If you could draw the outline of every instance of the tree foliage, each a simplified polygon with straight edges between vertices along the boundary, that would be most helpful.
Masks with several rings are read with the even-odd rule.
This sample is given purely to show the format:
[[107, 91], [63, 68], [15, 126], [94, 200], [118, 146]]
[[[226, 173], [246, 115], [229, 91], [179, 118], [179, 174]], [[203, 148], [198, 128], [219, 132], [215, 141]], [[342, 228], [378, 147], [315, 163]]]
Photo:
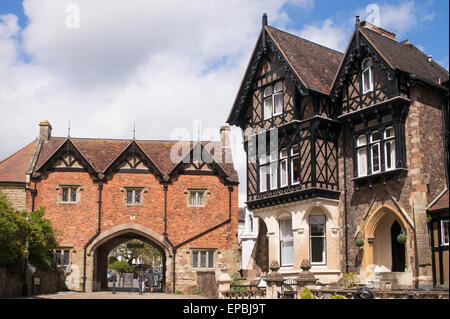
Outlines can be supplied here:
[[[0, 192], [0, 266], [9, 266], [15, 264], [21, 258], [28, 257], [29, 262], [35, 266], [47, 271], [55, 268], [55, 264], [52, 257], [54, 249], [58, 247], [58, 240], [60, 233], [53, 228], [49, 220], [44, 218], [45, 210], [44, 208], [28, 213], [24, 211], [19, 212], [14, 209], [5, 195]], [[28, 250], [26, 246], [28, 240]]]
[[[151, 265], [153, 267], [157, 264], [162, 262], [162, 256], [159, 250], [153, 246], [147, 243], [137, 239], [133, 239], [122, 244], [113, 249], [114, 255], [117, 257], [121, 256], [127, 260], [129, 265], [131, 266], [133, 259], [137, 259], [140, 258], [144, 264]], [[127, 244], [142, 245], [142, 248], [130, 247]]]
[[125, 261], [116, 261], [109, 265], [108, 266], [109, 268], [117, 271], [120, 273], [132, 273], [133, 271], [133, 270], [129, 264]]

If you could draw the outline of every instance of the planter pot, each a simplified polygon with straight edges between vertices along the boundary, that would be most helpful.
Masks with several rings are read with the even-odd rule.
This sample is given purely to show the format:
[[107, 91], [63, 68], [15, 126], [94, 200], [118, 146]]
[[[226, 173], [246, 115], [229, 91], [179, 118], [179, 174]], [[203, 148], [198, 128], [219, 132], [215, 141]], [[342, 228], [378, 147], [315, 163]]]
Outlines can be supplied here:
[[364, 240], [361, 238], [359, 238], [355, 240], [355, 245], [358, 247], [362, 247], [364, 244]]
[[399, 234], [397, 237], [397, 242], [401, 244], [404, 244], [406, 242], [407, 238], [405, 234]]

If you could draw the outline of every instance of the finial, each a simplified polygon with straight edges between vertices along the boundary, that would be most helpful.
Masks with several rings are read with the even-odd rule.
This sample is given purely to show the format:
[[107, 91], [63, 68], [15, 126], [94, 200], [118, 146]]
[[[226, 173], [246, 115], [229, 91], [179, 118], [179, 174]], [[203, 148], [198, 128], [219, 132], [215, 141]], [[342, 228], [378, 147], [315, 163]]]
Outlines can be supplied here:
[[262, 17], [262, 25], [263, 27], [268, 25], [268, 19], [266, 13], [264, 13]]
[[71, 123], [70, 119], [69, 121], [68, 128], [68, 137], [70, 137]]
[[360, 26], [360, 17], [358, 14], [356, 17], [356, 23], [355, 24], [357, 27]]
[[133, 123], [133, 141], [135, 138], [135, 120]]

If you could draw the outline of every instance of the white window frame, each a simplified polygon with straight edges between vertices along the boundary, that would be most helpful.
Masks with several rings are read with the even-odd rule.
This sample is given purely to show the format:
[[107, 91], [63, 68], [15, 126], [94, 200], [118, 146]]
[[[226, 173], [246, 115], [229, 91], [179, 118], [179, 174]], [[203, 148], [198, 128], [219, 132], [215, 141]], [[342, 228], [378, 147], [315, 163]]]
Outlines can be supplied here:
[[[275, 116], [279, 115], [283, 113], [284, 106], [283, 95], [283, 82], [280, 80], [275, 83], [268, 86], [264, 88], [263, 93], [263, 117], [265, 121]], [[281, 111], [277, 113], [275, 111], [275, 97], [281, 95], [281, 99], [282, 103], [281, 107]], [[270, 107], [268, 106], [270, 101]]]
[[[394, 128], [392, 126], [385, 128], [384, 135], [384, 145], [385, 165], [385, 171], [387, 171], [392, 170], [396, 168], [396, 159], [395, 138], [395, 132]], [[387, 137], [386, 134], [389, 129], [391, 129], [394, 135]], [[391, 157], [391, 161], [389, 163], [388, 158], [388, 153], [390, 153]], [[390, 152], [388, 152], [388, 145], [390, 145]], [[388, 162], [391, 166], [390, 169], [388, 166]]]
[[[373, 140], [373, 136], [375, 133], [379, 133], [379, 130], [375, 130], [377, 131], [373, 131], [370, 135], [370, 146], [371, 166], [371, 174], [373, 174], [381, 172], [381, 150], [380, 139], [376, 140]], [[375, 171], [374, 168], [374, 153], [373, 148], [376, 146], [378, 146], [378, 153], [377, 151], [378, 157], [378, 170]]]
[[[286, 149], [282, 149], [280, 153], [280, 187], [284, 187], [288, 186], [289, 182], [288, 161], [288, 150]], [[285, 168], [285, 172], [283, 174], [283, 164]], [[285, 180], [284, 184], [283, 182], [283, 176]], [[282, 154], [284, 153], [285, 155]]]
[[[191, 207], [204, 207], [205, 205], [205, 195], [207, 191], [208, 190], [202, 189], [189, 189], [188, 192], [188, 206]], [[192, 203], [191, 199], [193, 194], [195, 196], [194, 203]], [[201, 202], [200, 203], [199, 196], [200, 192], [202, 194], [201, 198]]]
[[[270, 164], [268, 160], [267, 155], [264, 154], [259, 157], [259, 191], [262, 192], [266, 192], [268, 188], [267, 181], [267, 175], [269, 172], [269, 166]], [[265, 171], [265, 173], [262, 172], [263, 168]]]
[[[327, 263], [327, 228], [326, 223], [327, 225], [327, 219], [326, 215], [311, 215], [308, 217], [309, 227], [309, 246], [311, 265], [326, 265]], [[312, 238], [323, 238], [323, 250], [322, 255], [323, 261], [321, 262], [313, 262], [312, 259]], [[311, 217], [316, 217], [319, 216], [323, 217], [324, 221], [324, 232], [322, 236], [315, 235], [311, 235]]]
[[[282, 114], [283, 112], [284, 103], [283, 98], [283, 85], [282, 81], [279, 81], [275, 83], [273, 87], [273, 100], [272, 104], [273, 110], [272, 115], [275, 116]], [[275, 113], [275, 108], [276, 106], [275, 101], [275, 97], [280, 95], [281, 97], [282, 103], [281, 107], [281, 111], [277, 113]], [[281, 86], [281, 88], [277, 88], [277, 84]]]
[[269, 175], [270, 173], [269, 180], [269, 186], [270, 190], [273, 190], [278, 188], [278, 165], [277, 152], [273, 152], [270, 154]]
[[[279, 220], [279, 231], [280, 251], [280, 266], [283, 267], [292, 267], [294, 262], [294, 253], [295, 251], [294, 246], [294, 242], [292, 226], [292, 218], [285, 218]], [[292, 245], [292, 263], [286, 263], [284, 262], [283, 253], [283, 245], [289, 243], [293, 244]], [[291, 236], [286, 239], [283, 235], [283, 230], [282, 232], [283, 227], [282, 224], [287, 222], [291, 222], [291, 227], [290, 232], [291, 230]]]
[[[373, 73], [372, 66], [368, 66], [365, 68], [364, 69], [364, 65], [366, 62], [370, 62], [370, 59], [368, 58], [363, 61], [361, 66], [362, 66], [361, 78], [362, 78], [361, 84], [362, 86], [362, 94], [365, 94], [373, 91]], [[365, 74], [368, 74], [369, 78], [369, 85], [367, 90], [365, 90], [365, 88], [367, 81]], [[369, 71], [368, 72], [368, 73], [365, 72]]]
[[[364, 134], [362, 134], [358, 136], [357, 141], [357, 157], [358, 173], [358, 177], [365, 176], [367, 176], [368, 172], [368, 161], [367, 140], [367, 136]], [[366, 153], [365, 154], [365, 160], [363, 161], [361, 160], [362, 156], [361, 155], [361, 151]], [[360, 141], [363, 136], [365, 138], [364, 142]]]
[[[446, 220], [441, 220], [441, 226], [440, 224], [441, 230], [441, 245], [444, 246], [449, 246], [449, 235], [448, 231], [449, 227], [449, 221], [448, 219]], [[447, 229], [447, 239], [445, 242], [445, 229]], [[445, 224], [447, 224], [446, 228], [445, 225]]]
[[[269, 87], [264, 88], [263, 95], [263, 107], [264, 117], [263, 115], [264, 120], [266, 120], [270, 119], [273, 115], [273, 87], [271, 86], [267, 86]], [[270, 101], [271, 102], [270, 109], [270, 113], [268, 109], [269, 108], [268, 105], [266, 107], [266, 101], [268, 102]], [[270, 93], [266, 92], [269, 90], [267, 89], [270, 89]]]
[[[300, 183], [299, 179], [294, 181], [294, 159], [296, 159], [299, 161], [300, 146], [297, 144], [291, 147], [291, 160], [290, 158], [291, 172], [290, 177], [291, 181], [291, 185], [295, 185]], [[294, 153], [294, 146], [297, 146], [297, 153]]]

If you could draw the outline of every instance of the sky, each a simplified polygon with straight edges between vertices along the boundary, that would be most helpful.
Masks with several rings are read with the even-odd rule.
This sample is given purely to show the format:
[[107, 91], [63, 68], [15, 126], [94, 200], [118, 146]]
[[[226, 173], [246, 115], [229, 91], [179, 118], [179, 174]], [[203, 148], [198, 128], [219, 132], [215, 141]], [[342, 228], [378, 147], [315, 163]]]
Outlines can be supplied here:
[[[343, 1], [321, 0], [232, 0], [227, 1], [197, 0], [148, 1], [143, 0], [0, 0], [0, 161], [34, 140], [39, 134], [39, 121], [48, 120], [53, 127], [52, 136], [67, 136], [70, 121], [70, 137], [132, 138], [134, 127], [136, 139], [197, 139], [199, 131], [203, 140], [218, 140], [219, 127], [225, 124], [261, 28], [262, 13], [267, 13], [269, 25], [342, 52], [344, 52], [354, 28], [356, 14], [396, 34], [399, 41], [407, 39], [448, 70], [449, 66], [449, 2], [445, 0], [414, 0], [382, 1], [348, 0]], [[240, 177], [239, 201], [241, 206], [246, 200], [245, 154], [242, 146], [240, 129], [232, 127], [232, 148], [235, 165]]]

